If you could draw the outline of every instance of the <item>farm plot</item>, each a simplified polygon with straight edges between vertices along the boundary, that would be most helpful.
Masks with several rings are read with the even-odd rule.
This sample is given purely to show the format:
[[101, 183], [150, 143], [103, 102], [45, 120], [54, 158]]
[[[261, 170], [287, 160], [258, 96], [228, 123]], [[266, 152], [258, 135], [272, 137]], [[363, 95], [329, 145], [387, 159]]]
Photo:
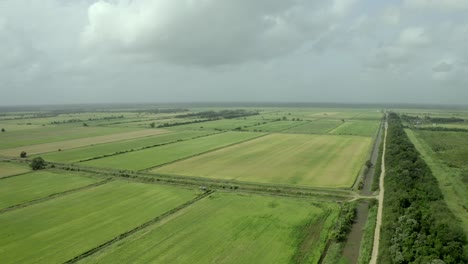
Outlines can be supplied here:
[[0, 155], [11, 156], [18, 156], [22, 151], [26, 151], [30, 155], [51, 152], [61, 150], [71, 149], [86, 146], [111, 142], [129, 139], [149, 136], [161, 134], [168, 132], [167, 130], [153, 129], [149, 129], [145, 130], [141, 130], [129, 132], [119, 133], [108, 135], [99, 136], [60, 141], [47, 143], [13, 148], [0, 150]]
[[152, 219], [188, 201], [195, 197], [196, 191], [187, 189], [121, 181], [116, 181], [44, 202], [20, 209], [0, 214], [0, 253], [3, 263], [62, 263]]
[[241, 119], [220, 119], [222, 120], [211, 121], [191, 124], [175, 126], [167, 128], [173, 130], [200, 129], [227, 130], [242, 129], [260, 124], [261, 122], [257, 120]]
[[368, 136], [373, 136], [376, 134], [377, 130], [380, 125], [380, 121], [378, 120], [353, 120], [351, 121], [347, 121], [345, 122], [341, 125], [334, 129], [329, 132], [331, 134], [345, 135]]
[[298, 126], [282, 131], [284, 133], [289, 133], [310, 134], [324, 134], [342, 124], [342, 121], [335, 120], [319, 119], [318, 119], [302, 125]]
[[24, 173], [30, 171], [29, 167], [25, 164], [18, 164], [6, 162], [0, 162], [0, 178], [7, 176], [9, 176]]
[[267, 183], [301, 185], [320, 187], [350, 187], [354, 181], [365, 161], [371, 142], [371, 138], [349, 136], [282, 134], [273, 134], [261, 138], [226, 148], [154, 169], [151, 172], [234, 180]]
[[0, 187], [0, 209], [48, 196], [54, 194], [88, 185], [103, 180], [102, 178], [93, 177], [88, 175], [66, 173], [62, 172], [57, 172], [41, 171], [39, 172], [33, 172], [1, 180]]
[[260, 136], [263, 134], [246, 132], [227, 132], [209, 136], [163, 146], [131, 152], [120, 155], [84, 162], [82, 163], [83, 165], [107, 168], [130, 170], [141, 170], [146, 169], [170, 162], [188, 157], [215, 149]]
[[68, 126], [62, 126], [52, 127], [50, 126], [41, 128], [16, 131], [12, 132], [6, 132], [0, 133], [0, 149], [11, 148], [23, 146], [39, 144], [52, 142], [69, 140], [81, 138], [85, 138], [126, 132], [135, 131], [135, 129], [121, 128], [96, 127]]
[[337, 216], [338, 206], [330, 204], [316, 204], [304, 199], [300, 199], [221, 193], [212, 195], [183, 210], [166, 221], [160, 222], [133, 236], [119, 242], [88, 258], [84, 259], [83, 263], [241, 263], [294, 263], [302, 261], [309, 263], [317, 263], [321, 253], [324, 249], [329, 230]]
[[268, 123], [250, 127], [245, 129], [250, 131], [269, 132], [275, 132], [285, 130], [289, 128], [295, 127], [307, 123], [306, 121], [276, 121]]
[[177, 132], [142, 138], [138, 139], [121, 141], [78, 148], [66, 150], [59, 152], [52, 152], [41, 156], [47, 161], [62, 162], [77, 162], [113, 154], [120, 152], [124, 152], [133, 150], [137, 150], [142, 148], [184, 140], [202, 136], [209, 134], [211, 132], [205, 131], [184, 131], [180, 132]]

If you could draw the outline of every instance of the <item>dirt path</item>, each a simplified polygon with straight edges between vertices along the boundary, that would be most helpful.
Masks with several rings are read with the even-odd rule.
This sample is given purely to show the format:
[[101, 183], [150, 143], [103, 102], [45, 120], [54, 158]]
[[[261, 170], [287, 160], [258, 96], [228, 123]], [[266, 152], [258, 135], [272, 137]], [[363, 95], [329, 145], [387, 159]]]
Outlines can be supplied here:
[[379, 246], [382, 217], [383, 210], [384, 188], [385, 166], [385, 161], [386, 143], [388, 124], [389, 123], [385, 122], [385, 132], [383, 148], [381, 169], [382, 167], [380, 178], [379, 186], [380, 192], [379, 190], [378, 205], [378, 209], [376, 222], [376, 226], [374, 236], [374, 240], [371, 261], [370, 259], [370, 264], [377, 264]]

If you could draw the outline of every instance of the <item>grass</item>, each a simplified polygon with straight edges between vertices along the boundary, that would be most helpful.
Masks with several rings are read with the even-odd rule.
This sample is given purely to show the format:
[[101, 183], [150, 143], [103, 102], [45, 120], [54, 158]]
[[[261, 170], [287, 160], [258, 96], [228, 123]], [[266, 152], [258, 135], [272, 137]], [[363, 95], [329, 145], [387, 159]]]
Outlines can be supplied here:
[[324, 134], [328, 132], [338, 126], [342, 124], [342, 122], [337, 120], [318, 119], [302, 125], [288, 129], [283, 131], [285, 133], [290, 133], [311, 134]]
[[13, 156], [18, 156], [21, 151], [26, 151], [30, 155], [58, 151], [59, 149], [62, 150], [70, 149], [97, 144], [99, 144], [124, 140], [135, 138], [139, 138], [149, 136], [166, 133], [166, 130], [154, 129], [146, 129], [148, 130], [143, 130], [106, 135], [91, 137], [70, 140], [54, 142], [47, 143], [28, 146], [24, 146], [15, 148], [0, 150], [0, 155]]
[[24, 173], [30, 171], [30, 168], [25, 164], [19, 164], [7, 162], [0, 162], [0, 178], [3, 177], [19, 174]]
[[12, 263], [62, 263], [119, 235], [152, 219], [195, 197], [195, 191], [180, 188], [120, 181], [116, 181], [93, 188], [88, 189], [21, 209], [0, 214], [0, 253], [3, 264]]
[[301, 185], [320, 187], [350, 187], [354, 182], [367, 156], [367, 152], [371, 143], [371, 138], [345, 136], [317, 135], [272, 134], [261, 138], [171, 164], [154, 169], [153, 172], [224, 179], [265, 183]]
[[344, 244], [343, 242], [332, 242], [329, 247], [326, 255], [322, 263], [325, 264], [349, 264], [349, 261], [344, 257], [342, 255]]
[[136, 129], [122, 128], [94, 127], [72, 126], [49, 126], [35, 129], [31, 129], [7, 132], [0, 133], [0, 149], [12, 148], [39, 144], [60, 141], [99, 136], [132, 131]]
[[[240, 263], [292, 263], [297, 249], [302, 245], [303, 229], [309, 223], [316, 223], [314, 230], [318, 235], [307, 244], [310, 255], [307, 262], [316, 263], [325, 245], [326, 235], [328, 231], [324, 226], [326, 222], [333, 222], [335, 214], [329, 212], [338, 212], [338, 206], [330, 204], [322, 204], [318, 205], [304, 199], [283, 198], [277, 197], [221, 193], [212, 195], [179, 212], [168, 219], [113, 245], [83, 261], [85, 263]], [[325, 238], [321, 236], [324, 232]]]
[[142, 170], [177, 160], [185, 158], [215, 149], [259, 136], [262, 134], [245, 132], [227, 132], [214, 135], [158, 147], [137, 151], [115, 156], [84, 162], [83, 165], [90, 166], [128, 170]]
[[[462, 226], [466, 234], [468, 234], [468, 189], [467, 184], [468, 178], [467, 167], [468, 163], [461, 164], [463, 155], [466, 154], [466, 139], [468, 133], [452, 132], [415, 131], [407, 129], [406, 133], [432, 171], [438, 182], [439, 187], [444, 195], [444, 199], [450, 209], [462, 222]], [[459, 164], [464, 167], [463, 169], [447, 165], [448, 164]], [[442, 148], [446, 149], [438, 153], [433, 148], [437, 149]], [[459, 152], [460, 158], [455, 153]], [[454, 156], [454, 160], [449, 159]]]
[[306, 121], [275, 121], [265, 124], [263, 124], [247, 128], [247, 130], [253, 131], [266, 132], [275, 132], [285, 130], [289, 128], [290, 128], [301, 125], [306, 123]]
[[48, 196], [54, 194], [88, 185], [102, 180], [100, 178], [69, 173], [61, 172], [40, 171], [25, 174], [18, 176], [2, 180], [0, 186], [0, 209]]
[[345, 122], [341, 125], [329, 132], [331, 134], [347, 135], [366, 136], [374, 136], [376, 133], [380, 125], [380, 120], [354, 120], [350, 121]]
[[200, 131], [184, 131], [180, 132], [170, 133], [155, 136], [136, 139], [89, 146], [45, 154], [41, 156], [47, 161], [62, 162], [76, 162], [102, 156], [114, 154], [118, 152], [123, 152], [140, 149], [146, 147], [189, 139], [201, 136], [206, 135], [210, 132]]
[[358, 264], [368, 264], [371, 258], [373, 247], [374, 237], [374, 233], [376, 224], [377, 212], [377, 205], [373, 205], [369, 210], [368, 218], [367, 219], [366, 224], [363, 231], [363, 236], [361, 242], [358, 261]]

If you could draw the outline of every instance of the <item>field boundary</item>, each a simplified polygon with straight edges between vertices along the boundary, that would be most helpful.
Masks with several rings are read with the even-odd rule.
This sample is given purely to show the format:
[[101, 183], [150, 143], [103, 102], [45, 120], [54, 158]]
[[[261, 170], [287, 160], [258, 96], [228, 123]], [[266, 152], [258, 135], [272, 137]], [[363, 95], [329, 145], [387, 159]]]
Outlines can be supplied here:
[[48, 195], [49, 196], [39, 198], [29, 201], [15, 205], [0, 209], [0, 214], [30, 206], [36, 204], [40, 203], [57, 198], [62, 196], [81, 191], [87, 189], [96, 187], [107, 183], [113, 179], [111, 178], [107, 178], [107, 179], [88, 185], [83, 186], [78, 188], [68, 190], [61, 192]]
[[10, 178], [19, 176], [23, 175], [34, 172], [32, 171], [29, 171], [25, 172], [12, 175], [4, 176], [5, 177], [0, 177], [0, 180], [2, 180]]
[[[216, 151], [226, 148], [230, 147], [260, 138], [263, 137], [270, 135], [272, 133], [262, 133], [261, 135], [251, 138], [233, 143], [203, 152], [202, 152], [189, 156], [179, 159], [168, 162], [154, 166], [140, 170], [137, 170], [137, 172], [146, 172], [150, 170], [164, 166], [181, 161], [185, 160], [202, 155]], [[257, 132], [250, 132], [249, 130], [249, 133], [259, 133]], [[240, 132], [238, 133], [242, 133], [244, 132]]]
[[115, 243], [128, 237], [145, 228], [150, 226], [155, 223], [183, 209], [208, 196], [215, 191], [208, 191], [179, 206], [144, 223], [130, 230], [123, 233], [104, 243], [81, 254], [63, 263], [75, 263], [80, 260], [90, 256], [103, 249], [110, 246]]

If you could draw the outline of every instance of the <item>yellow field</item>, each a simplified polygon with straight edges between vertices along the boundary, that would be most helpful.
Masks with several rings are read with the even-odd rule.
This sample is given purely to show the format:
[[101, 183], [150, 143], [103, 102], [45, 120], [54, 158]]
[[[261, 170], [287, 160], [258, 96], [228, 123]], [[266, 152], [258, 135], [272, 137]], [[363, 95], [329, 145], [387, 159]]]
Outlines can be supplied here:
[[167, 130], [159, 129], [144, 129], [146, 130], [141, 130], [107, 135], [83, 138], [39, 144], [12, 148], [0, 150], [0, 155], [9, 156], [18, 156], [22, 151], [26, 151], [28, 155], [31, 155], [49, 152], [68, 149], [75, 148], [97, 144], [107, 143], [117, 141], [137, 138], [155, 135], [169, 132]]
[[349, 136], [317, 135], [305, 135], [273, 134], [261, 138], [185, 160], [154, 169], [151, 172], [204, 177], [254, 182], [301, 185], [319, 187], [351, 187], [354, 181], [366, 159], [372, 138]]

